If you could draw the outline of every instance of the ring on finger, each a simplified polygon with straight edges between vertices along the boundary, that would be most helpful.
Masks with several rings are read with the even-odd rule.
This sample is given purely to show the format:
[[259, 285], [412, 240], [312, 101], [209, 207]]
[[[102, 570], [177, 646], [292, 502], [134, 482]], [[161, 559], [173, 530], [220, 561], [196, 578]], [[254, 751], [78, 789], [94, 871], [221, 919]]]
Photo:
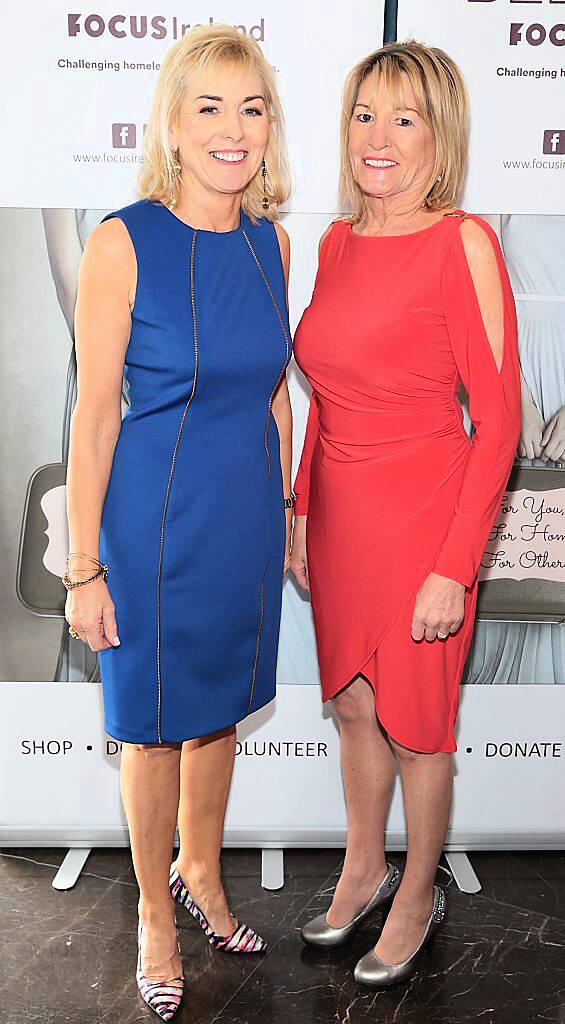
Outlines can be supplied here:
[[69, 630], [68, 631], [71, 637], [75, 639], [81, 639], [80, 634], [71, 626], [69, 626]]
[[447, 638], [449, 634], [445, 632], [439, 632], [438, 631], [437, 636], [439, 639], [443, 639]]

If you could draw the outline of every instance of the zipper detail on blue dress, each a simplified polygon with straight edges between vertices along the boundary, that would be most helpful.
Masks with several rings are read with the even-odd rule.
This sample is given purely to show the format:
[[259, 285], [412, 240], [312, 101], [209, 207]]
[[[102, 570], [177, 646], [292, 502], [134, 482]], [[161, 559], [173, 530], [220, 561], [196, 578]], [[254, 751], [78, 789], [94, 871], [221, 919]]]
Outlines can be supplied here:
[[263, 577], [261, 581], [261, 592], [260, 615], [259, 624], [257, 632], [255, 654], [253, 666], [247, 714], [251, 713], [254, 693], [255, 682], [259, 653], [260, 644], [265, 608], [265, 582]]
[[242, 233], [264, 282], [278, 317], [285, 341], [285, 360], [281, 371], [269, 398], [267, 417], [265, 429], [264, 441], [267, 459], [268, 471], [269, 479], [271, 474], [271, 465], [270, 454], [268, 446], [268, 434], [273, 398], [281, 382], [288, 364], [290, 351], [290, 339], [279, 307], [267, 277], [257, 256], [250, 240], [244, 228]]
[[190, 289], [193, 320], [194, 372], [192, 387], [183, 411], [172, 456], [169, 477], [165, 497], [161, 526], [160, 546], [157, 579], [157, 725], [157, 743], [162, 744], [161, 725], [161, 586], [166, 518], [173, 479], [177, 454], [187, 414], [196, 392], [199, 366], [198, 337], [195, 295], [195, 254], [197, 230], [193, 231], [190, 259]]

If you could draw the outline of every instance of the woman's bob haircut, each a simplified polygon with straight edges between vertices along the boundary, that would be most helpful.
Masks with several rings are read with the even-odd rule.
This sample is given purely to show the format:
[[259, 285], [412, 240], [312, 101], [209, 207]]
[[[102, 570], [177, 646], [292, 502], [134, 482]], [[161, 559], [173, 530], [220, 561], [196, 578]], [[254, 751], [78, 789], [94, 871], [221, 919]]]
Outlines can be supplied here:
[[263, 189], [263, 178], [260, 170], [249, 183], [242, 197], [242, 210], [255, 222], [262, 217], [273, 221], [278, 219], [278, 207], [289, 198], [291, 182], [284, 135], [284, 120], [273, 71], [257, 42], [231, 26], [218, 24], [213, 26], [197, 26], [190, 30], [168, 50], [159, 73], [145, 133], [144, 148], [144, 163], [138, 179], [139, 198], [168, 203], [174, 161], [168, 138], [169, 126], [175, 124], [190, 78], [220, 66], [230, 66], [238, 70], [252, 68], [261, 76], [270, 124], [269, 138], [265, 154], [267, 174], [266, 181], [270, 204], [267, 210], [262, 207]]
[[403, 75], [410, 81], [420, 116], [431, 127], [436, 143], [435, 163], [421, 200], [428, 209], [435, 210], [456, 206], [467, 163], [469, 105], [466, 87], [462, 75], [454, 61], [441, 49], [427, 46], [415, 40], [385, 44], [358, 63], [349, 74], [344, 85], [341, 121], [341, 133], [340, 200], [344, 208], [351, 212], [354, 223], [361, 220], [365, 212], [364, 196], [353, 176], [348, 155], [348, 140], [349, 128], [361, 85], [367, 76], [374, 72], [383, 77], [383, 82], [393, 108], [399, 110], [405, 107]]

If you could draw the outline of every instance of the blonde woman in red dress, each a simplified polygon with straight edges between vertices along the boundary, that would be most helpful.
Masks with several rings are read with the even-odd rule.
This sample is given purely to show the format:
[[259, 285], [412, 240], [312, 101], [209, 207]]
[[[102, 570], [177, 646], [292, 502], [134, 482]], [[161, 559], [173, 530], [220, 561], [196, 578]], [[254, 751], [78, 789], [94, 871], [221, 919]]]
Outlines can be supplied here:
[[[302, 938], [310, 944], [329, 947], [347, 942], [371, 911], [389, 904], [390, 910], [375, 947], [356, 964], [355, 979], [376, 989], [402, 981], [413, 973], [421, 951], [445, 917], [446, 895], [434, 882], [450, 815], [459, 684], [473, 629], [479, 564], [506, 485], [520, 433], [520, 393], [515, 310], [509, 279], [496, 235], [485, 221], [455, 206], [465, 170], [467, 146], [467, 96], [459, 69], [443, 51], [413, 42], [386, 45], [355, 66], [346, 83], [342, 119], [342, 197], [354, 211], [352, 217], [335, 221], [322, 236], [314, 294], [296, 333], [295, 356], [313, 389], [303, 454], [295, 484], [297, 503], [291, 566], [298, 581], [311, 592], [324, 701], [332, 700], [340, 725], [342, 766], [348, 814], [348, 841], [344, 867], [329, 910], [303, 927]], [[403, 878], [384, 856], [385, 823], [397, 765], [400, 769], [408, 840]], [[456, 392], [461, 381], [467, 391], [474, 434], [469, 440]]]

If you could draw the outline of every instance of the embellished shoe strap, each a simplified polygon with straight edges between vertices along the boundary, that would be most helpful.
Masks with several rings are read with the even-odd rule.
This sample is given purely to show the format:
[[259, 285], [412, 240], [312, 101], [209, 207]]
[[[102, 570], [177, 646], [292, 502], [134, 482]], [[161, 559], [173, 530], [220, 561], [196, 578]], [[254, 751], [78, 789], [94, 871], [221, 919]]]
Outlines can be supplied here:
[[434, 922], [439, 923], [443, 920], [446, 910], [446, 897], [444, 891], [438, 886], [434, 886], [434, 897], [432, 913], [432, 918]]
[[396, 886], [400, 875], [400, 871], [398, 867], [394, 865], [389, 866], [390, 871], [390, 875], [386, 884], [388, 889], [391, 889]]

